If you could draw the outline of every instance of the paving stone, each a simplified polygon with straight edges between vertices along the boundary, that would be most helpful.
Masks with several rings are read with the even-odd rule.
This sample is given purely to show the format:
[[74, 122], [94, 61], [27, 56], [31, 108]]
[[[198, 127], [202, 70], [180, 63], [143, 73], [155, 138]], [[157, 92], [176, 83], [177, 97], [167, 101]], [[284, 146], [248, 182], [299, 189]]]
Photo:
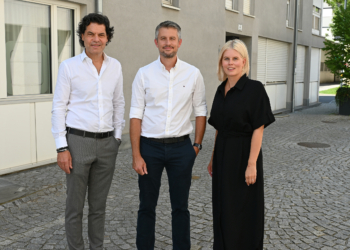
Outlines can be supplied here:
[[[264, 131], [263, 147], [264, 157], [265, 203], [265, 225], [264, 248], [269, 250], [296, 249], [350, 249], [350, 117], [335, 115], [337, 111], [334, 102], [296, 112], [280, 118]], [[56, 164], [41, 167], [3, 176], [1, 179], [23, 188], [25, 196], [12, 201], [0, 204], [0, 249], [68, 249], [65, 236], [64, 216], [66, 192], [65, 175]], [[139, 203], [137, 175], [132, 168], [131, 149], [119, 151], [113, 180], [107, 200], [105, 239], [104, 249], [137, 249], [135, 244], [137, 213]], [[203, 149], [197, 157], [193, 170], [193, 176], [189, 204], [191, 215], [191, 232], [192, 250], [208, 250], [213, 248], [211, 189], [211, 179], [206, 170], [213, 149], [215, 131], [208, 125], [203, 144]], [[164, 171], [157, 209], [156, 234], [156, 249], [172, 249], [171, 226], [171, 211], [166, 172]], [[83, 235], [86, 249], [88, 249], [87, 224], [88, 203], [84, 206]], [[325, 143], [331, 146], [327, 148], [310, 148], [299, 146], [299, 142]], [[195, 134], [191, 134], [192, 141]]]

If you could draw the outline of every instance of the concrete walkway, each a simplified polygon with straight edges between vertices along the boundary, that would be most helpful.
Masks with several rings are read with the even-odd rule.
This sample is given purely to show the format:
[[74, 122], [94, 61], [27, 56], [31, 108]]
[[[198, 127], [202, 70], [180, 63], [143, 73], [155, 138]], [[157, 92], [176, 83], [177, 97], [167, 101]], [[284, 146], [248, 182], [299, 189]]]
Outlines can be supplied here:
[[[334, 103], [330, 103], [276, 118], [278, 120], [265, 130], [263, 143], [265, 191], [265, 249], [271, 250], [294, 249], [350, 249], [350, 117], [336, 115], [337, 111]], [[64, 226], [65, 191], [65, 175], [57, 166], [52, 165], [18, 173], [2, 176], [1, 180], [10, 182], [24, 192], [25, 196], [0, 205], [0, 249], [67, 249]], [[138, 206], [138, 193], [137, 176], [131, 166], [131, 150], [124, 150], [119, 153], [113, 183], [108, 197], [106, 218], [105, 249], [135, 249], [136, 222]], [[193, 172], [193, 179], [190, 196], [191, 228], [192, 250], [203, 250], [212, 249], [213, 234], [212, 229], [211, 181], [206, 169], [213, 146], [214, 132], [213, 128], [208, 128], [203, 144], [203, 148], [196, 160]], [[164, 174], [157, 210], [156, 241], [156, 249], [171, 249], [171, 226], [170, 207], [166, 174]], [[321, 148], [311, 148], [297, 145], [302, 142], [313, 142], [310, 146], [330, 146]], [[84, 224], [84, 238], [88, 250], [87, 233], [87, 220], [85, 215]], [[84, 212], [86, 216], [88, 207], [86, 203]]]

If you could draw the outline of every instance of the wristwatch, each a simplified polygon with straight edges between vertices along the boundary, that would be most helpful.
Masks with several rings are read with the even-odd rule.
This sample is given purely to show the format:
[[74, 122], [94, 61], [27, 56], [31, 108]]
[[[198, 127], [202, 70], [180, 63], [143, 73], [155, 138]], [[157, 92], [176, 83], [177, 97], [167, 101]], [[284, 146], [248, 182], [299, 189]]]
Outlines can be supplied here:
[[202, 145], [197, 143], [195, 143], [192, 145], [196, 147], [200, 150], [202, 149]]
[[57, 153], [59, 153], [69, 150], [69, 148], [67, 147], [62, 147], [57, 149], [56, 148]]

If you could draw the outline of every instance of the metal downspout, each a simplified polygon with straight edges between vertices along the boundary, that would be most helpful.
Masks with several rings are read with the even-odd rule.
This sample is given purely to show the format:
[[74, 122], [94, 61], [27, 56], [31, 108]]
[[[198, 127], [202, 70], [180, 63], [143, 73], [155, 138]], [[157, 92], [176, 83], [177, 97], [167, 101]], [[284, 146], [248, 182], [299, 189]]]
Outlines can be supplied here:
[[297, 70], [296, 68], [297, 64], [297, 46], [298, 28], [298, 18], [299, 12], [298, 14], [299, 6], [299, 0], [295, 0], [295, 8], [294, 27], [294, 32], [293, 51], [293, 65], [292, 84], [292, 113], [294, 113], [295, 109], [295, 86]]
[[102, 14], [102, 6], [103, 8], [102, 0], [95, 0], [95, 12], [101, 14]]

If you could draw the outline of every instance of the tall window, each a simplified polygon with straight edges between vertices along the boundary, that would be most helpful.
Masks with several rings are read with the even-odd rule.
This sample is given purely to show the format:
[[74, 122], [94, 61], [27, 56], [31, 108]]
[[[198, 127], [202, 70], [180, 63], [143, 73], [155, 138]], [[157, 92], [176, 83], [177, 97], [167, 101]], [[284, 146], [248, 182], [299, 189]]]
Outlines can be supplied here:
[[243, 13], [249, 15], [253, 14], [252, 13], [251, 8], [251, 0], [244, 0], [243, 5]]
[[239, 1], [235, 0], [226, 0], [225, 3], [226, 10], [227, 9], [232, 10], [236, 10], [238, 9], [237, 2]]
[[313, 6], [313, 30], [318, 31], [318, 35], [320, 30], [320, 25], [321, 9], [319, 7]]
[[[289, 27], [294, 27], [295, 7], [295, 0], [287, 0], [287, 4], [286, 19], [286, 26]], [[299, 0], [298, 3], [298, 29], [301, 30], [302, 30], [302, 18], [303, 4], [303, 0]]]
[[299, 8], [298, 12], [299, 10], [298, 17], [299, 15], [298, 25], [298, 29], [301, 30], [302, 30], [303, 16], [303, 0], [299, 0]]
[[[7, 96], [31, 95], [40, 94], [51, 94], [52, 92], [53, 70], [56, 72], [60, 62], [74, 55], [74, 10], [62, 8], [55, 6], [55, 15], [53, 14], [53, 6], [17, 0], [4, 0], [5, 12], [5, 37], [6, 59]], [[58, 19], [51, 20], [54, 16]]]
[[74, 21], [73, 23], [74, 17], [74, 11], [70, 9], [61, 8], [57, 8], [58, 20], [60, 20], [58, 23], [57, 31], [58, 45], [58, 60], [59, 64], [63, 61], [73, 56], [74, 54]]
[[286, 15], [286, 25], [288, 28], [291, 24], [291, 15], [292, 17], [291, 9], [291, 5], [290, 0], [287, 0], [287, 4]]

